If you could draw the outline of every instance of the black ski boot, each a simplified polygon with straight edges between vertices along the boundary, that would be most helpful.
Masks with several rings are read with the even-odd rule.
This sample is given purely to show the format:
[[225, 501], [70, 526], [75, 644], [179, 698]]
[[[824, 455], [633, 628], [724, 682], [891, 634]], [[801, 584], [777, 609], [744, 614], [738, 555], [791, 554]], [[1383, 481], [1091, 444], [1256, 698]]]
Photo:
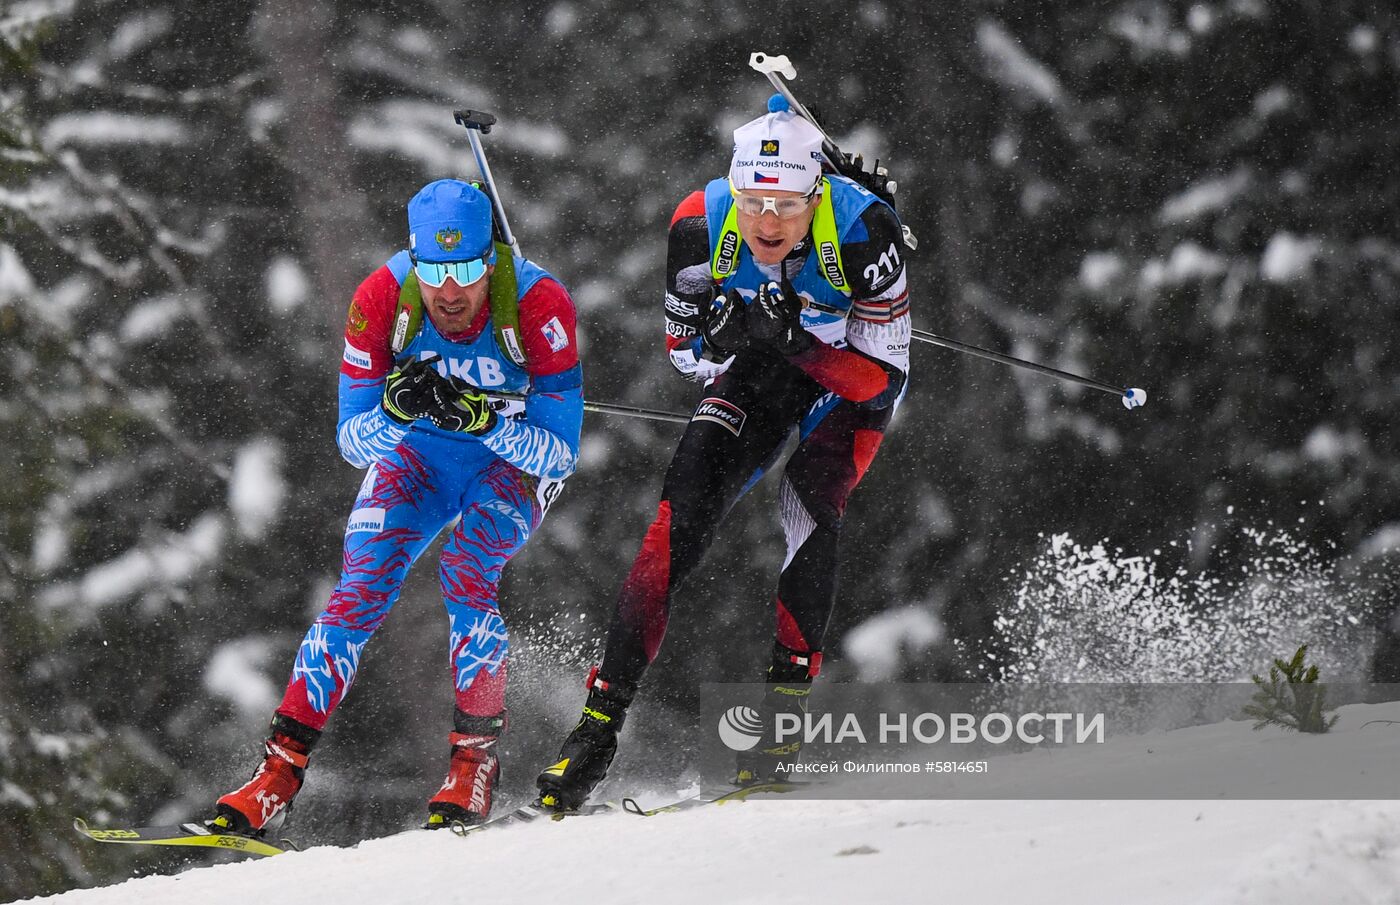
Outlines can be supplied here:
[[[772, 662], [767, 671], [765, 695], [759, 705], [760, 726], [774, 727], [776, 713], [790, 713], [802, 717], [807, 711], [812, 682], [820, 670], [821, 652], [797, 652], [775, 642]], [[753, 750], [739, 752], [736, 756], [736, 784], [742, 786], [764, 783], [790, 781], [791, 774], [783, 768], [797, 762], [802, 744], [800, 736], [793, 740], [779, 743], [775, 737], [764, 738]]]
[[616, 752], [618, 735], [625, 719], [626, 711], [636, 691], [636, 686], [600, 679], [595, 665], [586, 682], [589, 692], [580, 720], [561, 747], [556, 763], [542, 771], [537, 780], [540, 804], [549, 809], [562, 812], [577, 810], [605, 776]]

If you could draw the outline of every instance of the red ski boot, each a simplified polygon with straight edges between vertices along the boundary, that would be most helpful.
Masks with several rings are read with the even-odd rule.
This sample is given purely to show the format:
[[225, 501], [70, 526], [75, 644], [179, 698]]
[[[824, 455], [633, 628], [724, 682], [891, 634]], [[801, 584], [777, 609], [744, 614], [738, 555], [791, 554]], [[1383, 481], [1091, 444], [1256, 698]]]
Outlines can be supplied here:
[[248, 835], [260, 835], [276, 817], [287, 809], [303, 784], [309, 753], [320, 733], [293, 720], [279, 715], [274, 719], [272, 735], [264, 742], [265, 756], [250, 781], [240, 788], [217, 799], [217, 816], [210, 824], [232, 832]]
[[428, 804], [429, 816], [426, 827], [439, 828], [456, 823], [471, 825], [482, 823], [488, 818], [492, 805], [493, 787], [500, 774], [499, 762], [494, 750], [504, 723], [504, 713], [493, 717], [477, 717], [458, 712], [454, 721], [456, 730], [449, 735], [452, 747], [449, 770], [444, 783]]

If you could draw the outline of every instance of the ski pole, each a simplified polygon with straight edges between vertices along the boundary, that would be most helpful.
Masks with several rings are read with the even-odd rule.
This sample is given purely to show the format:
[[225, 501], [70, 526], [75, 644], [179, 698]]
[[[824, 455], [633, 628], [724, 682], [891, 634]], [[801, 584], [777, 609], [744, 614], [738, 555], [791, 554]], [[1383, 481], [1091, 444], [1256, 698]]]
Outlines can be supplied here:
[[[985, 349], [918, 329], [912, 329], [914, 339], [1001, 363], [1023, 368], [1073, 382], [1120, 397], [1125, 407], [1131, 409], [1145, 404], [1147, 395], [1141, 388], [1121, 387]], [[848, 167], [859, 169], [851, 158], [845, 154], [780, 76], [793, 81], [796, 77], [796, 69], [785, 55], [772, 55], [756, 52], [750, 55], [749, 66], [763, 74], [794, 110], [805, 118], [816, 128], [823, 138], [822, 153], [834, 170], [845, 175]], [[917, 239], [905, 225], [903, 230], [906, 246], [917, 249]], [[892, 196], [898, 187], [896, 183], [886, 180], [884, 184]], [[877, 162], [875, 175], [877, 179], [884, 176]]]
[[938, 335], [925, 330], [913, 329], [912, 334], [914, 339], [927, 343], [944, 347], [993, 361], [1038, 372], [1120, 397], [1125, 407], [1130, 409], [1144, 405], [1147, 399], [1145, 391], [1139, 388], [1118, 386], [993, 351]]
[[[912, 339], [1001, 363], [1034, 371], [1080, 384], [1096, 390], [1118, 396], [1122, 399], [1125, 406], [1130, 409], [1144, 405], [1147, 398], [1146, 392], [1140, 388], [1118, 386], [993, 351], [916, 328], [911, 328]], [[819, 311], [844, 317], [846, 313], [839, 309], [810, 300], [805, 300], [805, 305]]]
[[[586, 401], [583, 404], [584, 409], [591, 412], [665, 422], [686, 424], [691, 420], [690, 416], [674, 412], [606, 403]], [[527, 398], [525, 394], [503, 391], [484, 389], [480, 391], [489, 396], [512, 401], [524, 402]]]
[[[603, 414], [608, 414], [675, 423], [688, 423], [691, 419], [688, 415], [660, 410], [595, 402], [584, 400], [583, 405], [585, 410]], [[472, 391], [502, 400], [525, 403], [529, 400], [527, 394], [512, 391], [478, 387], [452, 375], [448, 375], [447, 379], [458, 392]], [[419, 364], [434, 365], [442, 362], [442, 357], [435, 352], [419, 360]], [[396, 363], [401, 367], [411, 360], [413, 356], [404, 356]]]
[[493, 179], [480, 137], [489, 133], [496, 120], [494, 116], [485, 112], [469, 110], [454, 111], [454, 120], [466, 128], [476, 163], [496, 213], [503, 241], [510, 246], [515, 256], [523, 257], [518, 243], [510, 229], [506, 215]]

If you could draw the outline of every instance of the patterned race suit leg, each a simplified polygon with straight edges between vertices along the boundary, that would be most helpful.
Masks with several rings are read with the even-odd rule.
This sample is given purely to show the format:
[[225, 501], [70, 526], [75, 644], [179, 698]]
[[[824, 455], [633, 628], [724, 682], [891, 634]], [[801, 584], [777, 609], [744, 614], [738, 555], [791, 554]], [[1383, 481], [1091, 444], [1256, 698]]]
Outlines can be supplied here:
[[508, 633], [497, 603], [500, 575], [507, 561], [522, 548], [542, 519], [543, 512], [536, 495], [537, 479], [498, 459], [473, 478], [463, 497], [461, 518], [444, 547], [438, 575], [450, 621], [450, 657], [458, 713], [474, 716], [492, 717], [504, 710], [509, 647]]
[[[341, 575], [325, 609], [315, 620], [299, 647], [290, 680], [277, 713], [320, 731], [352, 686], [363, 650], [397, 600], [407, 571], [433, 540], [467, 506], [476, 505], [478, 512], [509, 505], [490, 497], [491, 487], [475, 477], [494, 456], [479, 445], [413, 432], [367, 472], [347, 525]], [[477, 560], [479, 575], [492, 577], [476, 586], [474, 599], [466, 592], [449, 597], [449, 610], [468, 607], [467, 599], [483, 600], [499, 623], [495, 602], [495, 581], [506, 558], [524, 543], [523, 536], [498, 563], [493, 554]], [[459, 547], [464, 565], [478, 549], [465, 544]], [[471, 620], [454, 614], [454, 628], [471, 625]], [[474, 640], [484, 637], [480, 619]], [[533, 522], [526, 518], [526, 537]], [[467, 500], [473, 492], [481, 498]]]

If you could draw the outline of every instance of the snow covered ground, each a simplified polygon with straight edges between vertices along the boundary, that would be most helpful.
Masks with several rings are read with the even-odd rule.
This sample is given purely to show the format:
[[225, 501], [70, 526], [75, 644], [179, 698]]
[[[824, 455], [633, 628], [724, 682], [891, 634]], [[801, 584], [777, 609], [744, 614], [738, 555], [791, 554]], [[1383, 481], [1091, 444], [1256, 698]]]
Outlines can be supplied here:
[[[461, 838], [445, 833], [411, 832], [345, 849], [324, 847], [286, 856], [219, 865], [36, 900], [67, 905], [170, 905], [217, 901], [281, 901], [309, 896], [338, 903], [532, 903], [592, 901], [615, 903], [765, 903], [788, 901], [860, 903], [1037, 903], [1070, 905], [1176, 903], [1248, 905], [1293, 901], [1346, 905], [1400, 905], [1400, 801], [1066, 801], [1062, 800], [820, 801], [785, 798], [738, 803], [643, 819], [626, 814], [516, 827]], [[1143, 750], [1176, 755], [1176, 768], [1208, 770], [1216, 763], [1251, 757], [1261, 776], [1293, 774], [1301, 764], [1394, 775], [1383, 788], [1400, 797], [1400, 727], [1370, 721], [1400, 719], [1400, 703], [1341, 707], [1341, 720], [1329, 735], [1304, 737], [1232, 722], [1113, 740], [1087, 756], [1083, 749], [1033, 752], [997, 758], [993, 770], [1039, 788], [1091, 771], [1099, 777], [1141, 772]]]

